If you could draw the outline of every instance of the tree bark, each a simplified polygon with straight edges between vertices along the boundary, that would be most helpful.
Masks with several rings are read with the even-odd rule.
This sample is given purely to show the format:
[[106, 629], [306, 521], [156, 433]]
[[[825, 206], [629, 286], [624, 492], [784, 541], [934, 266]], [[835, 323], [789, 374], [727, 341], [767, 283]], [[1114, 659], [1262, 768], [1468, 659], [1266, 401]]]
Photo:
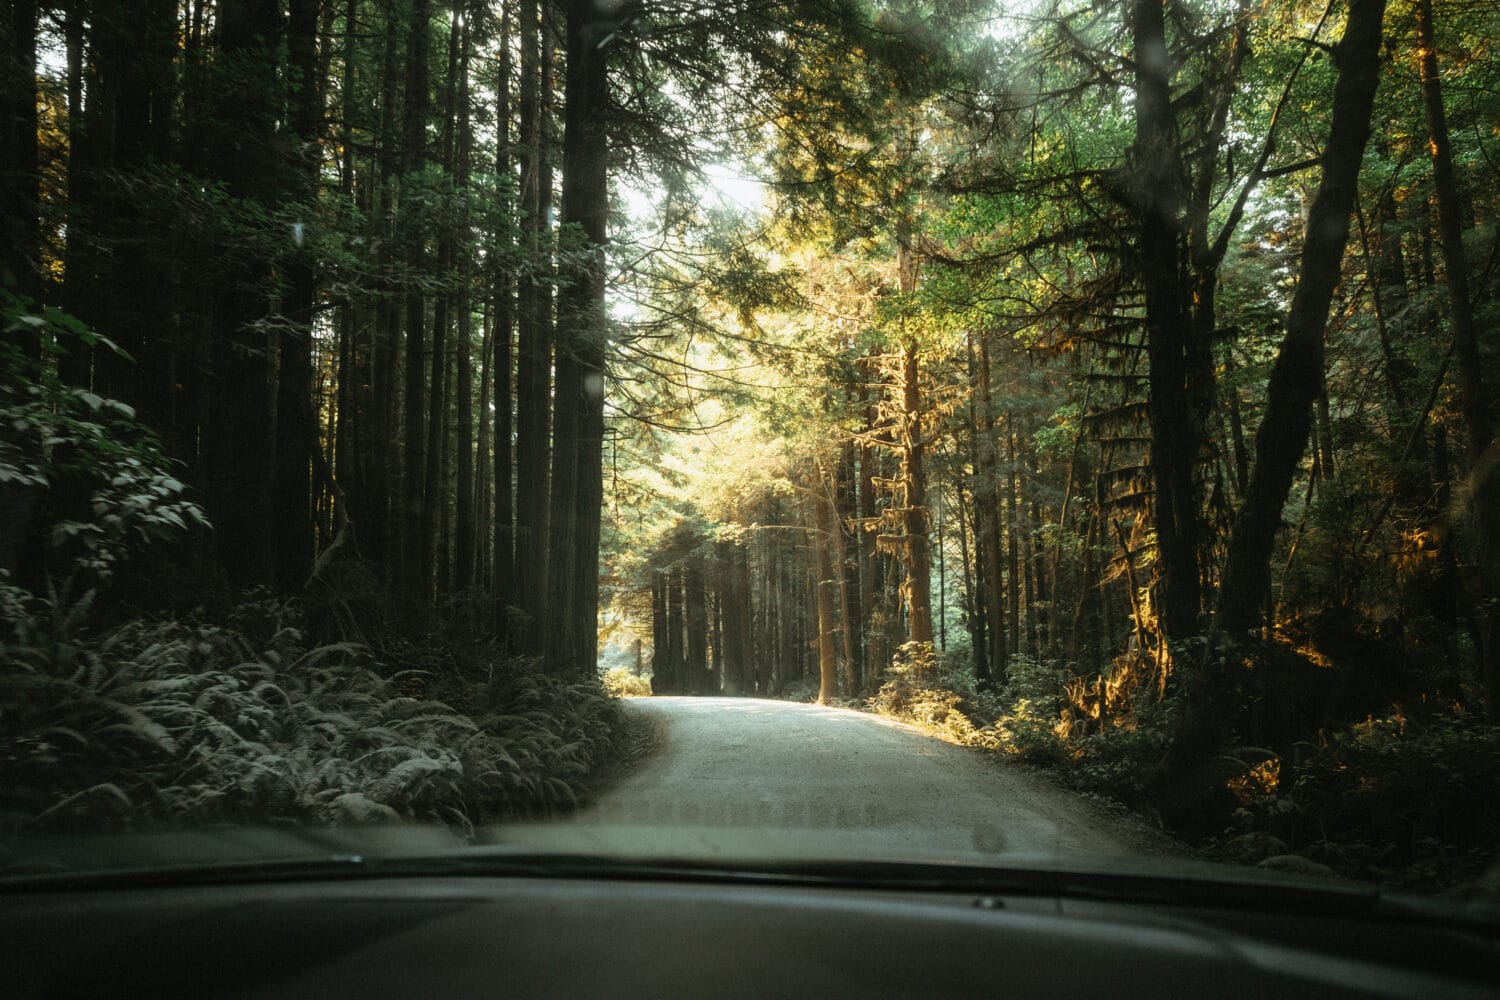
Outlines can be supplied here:
[[817, 643], [819, 662], [819, 686], [818, 705], [828, 705], [837, 695], [837, 658], [835, 642], [835, 632], [838, 626], [835, 614], [835, 589], [837, 585], [833, 556], [833, 533], [836, 529], [830, 495], [833, 485], [819, 469], [814, 471], [814, 542], [817, 577]]
[[[306, 582], [312, 566], [314, 538], [310, 449], [317, 446], [313, 403], [311, 399], [313, 320], [317, 283], [311, 251], [300, 244], [309, 237], [304, 235], [294, 246], [284, 310], [285, 320], [277, 337], [279, 354], [276, 409], [275, 474], [273, 489], [277, 584], [283, 592], [294, 592]], [[289, 166], [289, 180], [286, 193], [292, 202], [310, 208], [317, 196], [321, 162], [322, 98], [318, 80], [317, 39], [318, 0], [291, 0], [288, 19], [287, 50], [294, 86], [291, 116], [297, 149]], [[310, 229], [313, 220], [301, 224]]]
[[685, 640], [687, 685], [689, 691], [694, 694], [706, 694], [709, 689], [709, 667], [707, 657], [709, 619], [703, 560], [701, 554], [695, 553], [688, 559], [685, 570], [685, 616], [686, 636]]
[[[1459, 383], [1460, 402], [1468, 438], [1469, 491], [1478, 535], [1477, 560], [1486, 597], [1500, 592], [1500, 478], [1493, 450], [1493, 436], [1462, 235], [1463, 225], [1436, 51], [1431, 0], [1415, 0], [1421, 88], [1429, 136], [1438, 224]], [[1500, 650], [1496, 649], [1496, 625], [1494, 613], [1481, 611], [1476, 635], [1481, 677], [1491, 709], [1500, 708]], [[1487, 605], [1482, 599], [1474, 603], [1482, 608]]]
[[[214, 374], [218, 383], [210, 432], [212, 471], [209, 508], [221, 559], [233, 583], [241, 587], [273, 583], [274, 551], [271, 512], [274, 407], [268, 363], [272, 342], [256, 323], [269, 311], [262, 293], [264, 267], [247, 260], [228, 267], [214, 307]], [[235, 0], [221, 4], [218, 13], [218, 47], [236, 73], [217, 112], [232, 140], [220, 150], [216, 169], [232, 196], [272, 202], [275, 192], [272, 186], [279, 175], [271, 154], [277, 109], [274, 99], [279, 10], [274, 0]]]
[[[409, 287], [405, 292], [404, 443], [401, 580], [404, 595], [423, 602], [431, 594], [431, 547], [424, 536], [430, 523], [427, 505], [432, 498], [426, 478], [427, 470], [423, 404], [426, 399], [427, 351], [425, 299], [421, 292]], [[429, 109], [430, 0], [411, 0], [407, 30], [407, 57], [402, 152], [403, 159], [402, 228], [408, 268], [419, 274], [426, 266], [425, 235], [417, 220], [416, 176], [426, 162], [426, 131]], [[442, 369], [434, 358], [433, 373]]]
[[1167, 46], [1163, 0], [1135, 0], [1132, 20], [1135, 79], [1134, 201], [1140, 227], [1139, 270], [1145, 289], [1153, 507], [1159, 557], [1162, 624], [1167, 635], [1181, 638], [1198, 632], [1202, 598], [1199, 559], [1202, 518], [1193, 476], [1202, 450], [1202, 434], [1189, 390], [1193, 324], [1188, 292], [1192, 288], [1179, 250], [1186, 193], [1170, 87], [1171, 57]]
[[[603, 487], [604, 384], [607, 325], [604, 307], [608, 198], [606, 158], [608, 101], [606, 52], [610, 32], [596, 20], [591, 2], [574, 0], [568, 4], [563, 160], [562, 225], [579, 229], [584, 242], [569, 254], [558, 302], [559, 313], [549, 565], [547, 659], [556, 671], [592, 672], [597, 659], [598, 561]], [[702, 665], [689, 657], [690, 684], [698, 686]], [[701, 603], [701, 566], [694, 589]]]
[[836, 554], [839, 561], [840, 607], [846, 688], [850, 696], [859, 691], [863, 683], [862, 668], [864, 659], [860, 570], [858, 545], [851, 543], [847, 526], [852, 523], [857, 514], [855, 447], [852, 439], [844, 442], [840, 449], [837, 470], [835, 521]]
[[983, 619], [986, 629], [985, 663], [987, 670], [980, 680], [1003, 687], [1006, 681], [1009, 652], [1003, 607], [1005, 594], [1000, 540], [999, 472], [996, 448], [989, 345], [987, 334], [979, 333], [976, 407], [978, 420], [976, 431], [978, 462], [974, 500], [976, 535], [984, 598]]
[[1320, 186], [1309, 212], [1298, 283], [1286, 321], [1286, 331], [1268, 384], [1266, 411], [1256, 436], [1254, 464], [1244, 502], [1234, 522], [1218, 604], [1217, 627], [1236, 636], [1254, 627], [1270, 583], [1269, 561], [1293, 475], [1307, 445], [1314, 401], [1323, 387], [1324, 335], [1331, 298], [1338, 281], [1379, 74], [1379, 49], [1385, 0], [1351, 0], [1349, 17], [1336, 53], [1338, 70]]
[[[455, 439], [456, 484], [453, 571], [453, 586], [460, 591], [470, 589], [475, 583], [475, 531], [472, 307], [468, 292], [471, 282], [470, 264], [472, 257], [466, 247], [459, 261], [460, 290], [455, 299], [456, 318]], [[470, 106], [471, 15], [466, 0], [460, 0], [456, 8], [461, 19], [457, 99], [457, 122], [456, 184], [463, 207], [467, 205], [472, 141]], [[466, 234], [470, 230], [467, 209], [460, 207], [459, 232]]]
[[546, 212], [550, 206], [542, 198], [544, 158], [541, 91], [547, 78], [541, 61], [540, 6], [538, 0], [521, 0], [519, 7], [520, 83], [520, 145], [522, 246], [523, 252], [517, 291], [518, 321], [516, 403], [516, 457], [515, 571], [518, 605], [530, 619], [527, 635], [516, 637], [519, 650], [544, 652], [543, 634], [548, 590], [548, 468], [551, 425], [551, 349], [549, 329], [550, 294], [546, 286], [550, 257]]
[[[8, 277], [20, 294], [33, 297], [41, 291], [39, 251], [40, 176], [38, 150], [37, 79], [37, 29], [38, 7], [36, 0], [13, 0], [4, 29], [7, 42], [0, 86], [0, 140], [0, 240], [0, 283]], [[27, 352], [35, 355], [38, 346], [32, 337]]]
[[495, 628], [503, 648], [510, 648], [509, 609], [516, 604], [514, 469], [512, 447], [513, 421], [513, 354], [515, 315], [514, 244], [511, 228], [516, 205], [504, 186], [515, 179], [511, 163], [511, 23], [508, 4], [502, 8], [496, 106], [496, 174], [501, 186], [503, 203], [510, 212], [501, 211], [493, 241], [491, 273], [494, 321], [493, 340], [494, 444], [493, 586], [496, 600]]
[[672, 690], [669, 673], [670, 644], [667, 620], [667, 576], [664, 570], [656, 570], [651, 573], [652, 589], [652, 691], [656, 696], [676, 693]]

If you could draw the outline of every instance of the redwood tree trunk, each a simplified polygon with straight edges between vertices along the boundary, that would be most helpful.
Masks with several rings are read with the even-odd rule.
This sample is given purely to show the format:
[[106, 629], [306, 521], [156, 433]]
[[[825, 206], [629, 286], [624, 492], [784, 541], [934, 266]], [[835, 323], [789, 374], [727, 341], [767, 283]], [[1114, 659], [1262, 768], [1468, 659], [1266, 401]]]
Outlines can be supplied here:
[[524, 255], [519, 272], [517, 296], [518, 321], [516, 395], [516, 456], [515, 571], [518, 605], [531, 619], [528, 633], [517, 638], [520, 650], [542, 652], [542, 624], [546, 614], [548, 461], [550, 428], [550, 342], [547, 319], [551, 301], [542, 272], [543, 258], [548, 256], [546, 218], [542, 192], [543, 158], [541, 91], [545, 79], [540, 57], [539, 0], [522, 0], [519, 7], [520, 69], [520, 145], [522, 246]]
[[[427, 496], [423, 404], [426, 397], [426, 360], [425, 299], [420, 292], [408, 289], [405, 300], [404, 449], [401, 572], [402, 591], [411, 597], [426, 598], [431, 584], [430, 545], [424, 543]], [[425, 237], [416, 220], [415, 176], [426, 160], [426, 124], [429, 113], [428, 62], [430, 43], [430, 0], [412, 0], [408, 22], [407, 59], [402, 154], [410, 201], [403, 196], [403, 241], [412, 270], [419, 273], [425, 266]], [[441, 369], [434, 363], [435, 374]]]
[[16, 0], [10, 6], [5, 34], [8, 44], [0, 79], [0, 168], [0, 281], [8, 275], [22, 295], [35, 295], [39, 290], [37, 253], [39, 241], [39, 167], [37, 137], [37, 27], [38, 5], [35, 0]]
[[[262, 585], [272, 581], [274, 551], [271, 515], [272, 428], [274, 416], [267, 359], [271, 343], [254, 322], [265, 317], [268, 305], [260, 293], [264, 277], [262, 266], [251, 260], [228, 266], [215, 303], [214, 374], [216, 378], [210, 459], [213, 465], [209, 507], [222, 562], [235, 585]], [[269, 0], [237, 0], [219, 5], [218, 45], [235, 76], [217, 110], [221, 122], [235, 142], [221, 149], [216, 168], [232, 196], [270, 201], [275, 193], [271, 186], [277, 174], [272, 152], [276, 116], [274, 75], [278, 33], [278, 6]]]
[[[453, 587], [459, 591], [472, 587], [475, 579], [474, 460], [473, 435], [472, 309], [468, 291], [471, 279], [469, 254], [465, 253], [460, 264], [461, 290], [455, 299], [456, 319], [456, 394], [455, 407], [456, 429], [456, 483], [453, 573]], [[463, 194], [468, 187], [472, 141], [469, 84], [470, 46], [470, 18], [465, 1], [456, 7], [462, 20], [459, 47], [456, 174], [458, 190]], [[466, 210], [461, 217], [461, 230], [469, 229]]]
[[[611, 30], [595, 23], [594, 5], [586, 0], [571, 0], [567, 12], [567, 64], [561, 224], [580, 228], [586, 244], [572, 252], [562, 275], [559, 309], [551, 533], [546, 655], [552, 670], [593, 673], [597, 659], [598, 568], [603, 482], [604, 389], [607, 324], [604, 307], [608, 197], [606, 160], [608, 99], [606, 50]], [[698, 685], [700, 664], [689, 661], [693, 685]], [[702, 578], [700, 566], [694, 589], [701, 604]]]
[[[509, 608], [516, 603], [514, 532], [515, 517], [512, 446], [513, 343], [515, 314], [512, 269], [513, 240], [509, 221], [503, 212], [495, 233], [491, 276], [494, 299], [493, 361], [494, 450], [493, 585], [496, 598], [496, 629], [504, 647], [509, 645]], [[510, 162], [511, 122], [510, 75], [511, 69], [509, 13], [502, 12], [501, 53], [498, 69], [496, 125], [496, 174], [501, 184], [514, 179]]]
[[[285, 592], [293, 591], [303, 586], [311, 570], [313, 551], [311, 449], [317, 445], [311, 396], [313, 315], [316, 293], [316, 275], [310, 252], [298, 247], [288, 274], [288, 289], [284, 310], [287, 320], [278, 336], [279, 356], [276, 409], [275, 476], [273, 488], [277, 585]], [[322, 112], [317, 59], [317, 0], [290, 0], [287, 47], [291, 71], [297, 81], [292, 117], [301, 157], [292, 161], [288, 193], [292, 201], [310, 206], [316, 197], [321, 157]]]

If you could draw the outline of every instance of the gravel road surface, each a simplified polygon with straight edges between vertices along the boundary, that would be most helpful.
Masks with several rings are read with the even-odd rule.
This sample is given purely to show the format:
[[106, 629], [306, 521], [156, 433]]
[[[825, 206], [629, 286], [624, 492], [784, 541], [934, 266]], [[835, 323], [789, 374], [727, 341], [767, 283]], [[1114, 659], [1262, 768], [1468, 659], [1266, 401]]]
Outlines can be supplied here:
[[633, 829], [658, 849], [669, 850], [666, 841], [693, 853], [735, 853], [746, 844], [756, 846], [770, 834], [796, 837], [840, 851], [959, 856], [1012, 854], [1066, 856], [1176, 853], [1171, 844], [1139, 821], [1052, 786], [1043, 777], [993, 754], [951, 745], [900, 722], [851, 710], [749, 698], [661, 698], [626, 701], [641, 758], [569, 821], [576, 831]]

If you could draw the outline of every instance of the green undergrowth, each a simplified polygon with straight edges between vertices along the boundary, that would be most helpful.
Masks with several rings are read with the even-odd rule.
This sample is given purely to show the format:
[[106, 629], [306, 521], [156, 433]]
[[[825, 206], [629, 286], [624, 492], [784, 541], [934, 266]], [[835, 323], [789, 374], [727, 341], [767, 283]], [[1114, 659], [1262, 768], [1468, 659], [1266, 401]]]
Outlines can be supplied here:
[[464, 831], [505, 816], [569, 808], [596, 769], [614, 755], [620, 712], [596, 681], [565, 682], [525, 659], [478, 661], [471, 649], [459, 660], [433, 642], [385, 642], [379, 652], [357, 643], [313, 644], [304, 633], [294, 606], [269, 600], [239, 605], [226, 623], [185, 618], [127, 623], [91, 631], [89, 597], [69, 605], [0, 582], [0, 789], [0, 830], [94, 829], [222, 822], [358, 823], [415, 820], [445, 823]]
[[266, 822], [357, 823], [404, 820], [446, 823], [466, 832], [489, 820], [568, 808], [614, 751], [623, 727], [617, 708], [591, 673], [575, 682], [549, 675], [534, 661], [501, 657], [494, 648], [493, 598], [470, 593], [432, 608], [406, 609], [358, 561], [321, 566], [299, 605], [269, 598], [237, 597], [201, 563], [211, 526], [172, 462], [130, 406], [61, 382], [55, 360], [69, 343], [120, 355], [110, 342], [58, 310], [34, 308], [0, 291], [0, 332], [26, 331], [47, 355], [39, 359], [0, 337], [0, 555], [0, 833]]
[[628, 668], [614, 667], [606, 671], [602, 678], [602, 682], [606, 691], [613, 697], [619, 698], [630, 697], [650, 697], [652, 692], [650, 679], [637, 674]]
[[[1165, 680], [1141, 662], [1120, 660], [1102, 675], [1083, 679], [1064, 666], [1013, 656], [1002, 690], [984, 690], [966, 665], [944, 661], [927, 649], [903, 647], [878, 694], [862, 707], [909, 723], [956, 744], [979, 747], [1050, 770], [1072, 789], [1120, 802], [1215, 858], [1230, 862], [1322, 870], [1380, 884], [1424, 890], [1451, 890], [1472, 883], [1500, 861], [1493, 832], [1500, 823], [1500, 727], [1466, 700], [1424, 689], [1419, 668], [1409, 696], [1382, 704], [1314, 650], [1272, 642], [1255, 644], [1204, 661], [1202, 645], [1187, 645], [1183, 664]], [[1194, 721], [1195, 687], [1207, 676], [1221, 694], [1216, 708], [1218, 723], [1206, 739]]]

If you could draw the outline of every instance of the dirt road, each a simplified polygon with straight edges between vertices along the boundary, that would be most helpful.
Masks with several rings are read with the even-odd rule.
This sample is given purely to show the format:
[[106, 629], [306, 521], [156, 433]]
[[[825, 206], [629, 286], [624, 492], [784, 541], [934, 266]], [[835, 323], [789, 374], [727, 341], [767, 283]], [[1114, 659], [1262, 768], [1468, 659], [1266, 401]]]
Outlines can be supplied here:
[[1148, 854], [1172, 853], [1169, 845], [1139, 823], [1049, 785], [1031, 772], [991, 755], [950, 745], [899, 722], [849, 710], [746, 698], [650, 698], [626, 702], [638, 730], [645, 722], [655, 737], [643, 759], [571, 820], [575, 828], [636, 829], [655, 849], [674, 839], [691, 852], [733, 853], [770, 835], [799, 837], [841, 851], [851, 848], [910, 857], [914, 852], [954, 856]]

